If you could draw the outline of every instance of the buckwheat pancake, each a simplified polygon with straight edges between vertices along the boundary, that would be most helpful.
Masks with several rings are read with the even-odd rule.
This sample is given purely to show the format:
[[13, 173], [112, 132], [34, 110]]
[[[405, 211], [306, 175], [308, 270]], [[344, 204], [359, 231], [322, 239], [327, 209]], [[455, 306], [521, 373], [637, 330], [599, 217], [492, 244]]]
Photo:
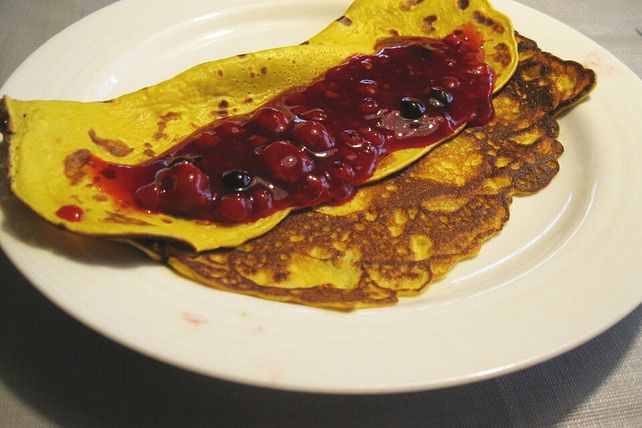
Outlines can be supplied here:
[[537, 192], [545, 187], [559, 170], [558, 160], [564, 149], [557, 139], [559, 128], [554, 116], [585, 98], [596, 84], [595, 74], [576, 62], [563, 60], [541, 51], [533, 41], [519, 36], [519, 67], [509, 83], [494, 99], [496, 119], [485, 126], [468, 128], [458, 136], [437, 148], [412, 166], [385, 180], [363, 188], [350, 203], [336, 207], [326, 207], [293, 214], [267, 234], [235, 248], [192, 254], [163, 243], [143, 240], [129, 242], [157, 260], [162, 260], [182, 275], [211, 287], [275, 300], [343, 310], [393, 304], [402, 296], [416, 295], [445, 274], [460, 260], [475, 255], [484, 241], [497, 234], [509, 220], [509, 209], [513, 195]]
[[[472, 28], [482, 36], [486, 62], [495, 73], [495, 90], [499, 90], [509, 79], [517, 65], [516, 45], [510, 20], [483, 0], [357, 0], [342, 16], [302, 45], [245, 54], [197, 66], [167, 81], [112, 100], [88, 103], [68, 101], [18, 101], [5, 96], [3, 106], [9, 157], [9, 179], [12, 193], [47, 221], [71, 231], [92, 236], [173, 239], [199, 251], [222, 247], [232, 247], [267, 232], [288, 215], [290, 208], [249, 223], [223, 225], [206, 221], [133, 208], [131, 204], [119, 204], [112, 195], [105, 193], [87, 170], [91, 156], [124, 165], [140, 163], [166, 151], [200, 129], [228, 116], [248, 114], [286, 89], [309, 83], [323, 72], [341, 63], [352, 55], [374, 53], [380, 40], [398, 37], [420, 36], [438, 39], [463, 26]], [[387, 156], [379, 165], [371, 180], [380, 179], [401, 169], [432, 149], [434, 146], [402, 150]]]

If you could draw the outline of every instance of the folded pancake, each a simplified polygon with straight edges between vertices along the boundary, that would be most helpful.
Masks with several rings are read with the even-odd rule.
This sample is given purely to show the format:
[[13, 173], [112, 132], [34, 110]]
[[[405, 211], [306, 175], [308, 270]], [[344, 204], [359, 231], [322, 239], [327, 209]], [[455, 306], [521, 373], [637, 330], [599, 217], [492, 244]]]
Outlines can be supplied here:
[[[93, 183], [85, 168], [90, 155], [121, 164], [136, 164], [164, 152], [213, 120], [251, 112], [282, 91], [311, 81], [321, 73], [357, 53], [373, 53], [378, 40], [399, 36], [420, 36], [439, 38], [464, 25], [471, 26], [482, 34], [486, 59], [496, 75], [496, 89], [502, 87], [513, 73], [517, 62], [514, 36], [509, 18], [494, 10], [485, 0], [357, 0], [344, 15], [303, 45], [269, 50], [230, 58], [199, 65], [167, 81], [109, 101], [88, 103], [65, 101], [20, 101], [5, 97], [2, 105], [8, 149], [10, 187], [14, 194], [47, 221], [72, 231], [93, 236], [165, 238], [181, 242], [198, 251], [237, 245], [270, 230], [288, 214], [288, 208], [249, 224], [223, 225], [137, 209], [118, 204]], [[433, 147], [397, 151], [383, 160], [372, 179], [381, 178], [402, 168], [420, 157]]]
[[533, 193], [545, 187], [559, 170], [558, 158], [564, 150], [557, 140], [558, 125], [553, 116], [585, 98], [595, 85], [595, 74], [575, 62], [562, 60], [540, 50], [533, 41], [519, 37], [519, 66], [511, 81], [494, 99], [496, 119], [485, 126], [469, 128], [404, 171], [383, 181], [364, 187], [350, 203], [337, 207], [327, 207], [292, 214], [270, 232], [237, 248], [190, 254], [158, 242], [140, 241], [130, 243], [157, 260], [164, 260], [179, 273], [208, 286], [274, 300], [345, 310], [396, 303], [399, 296], [416, 295], [430, 283], [445, 274], [460, 260], [475, 255], [483, 242], [500, 231], [509, 218], [509, 207], [513, 195]]

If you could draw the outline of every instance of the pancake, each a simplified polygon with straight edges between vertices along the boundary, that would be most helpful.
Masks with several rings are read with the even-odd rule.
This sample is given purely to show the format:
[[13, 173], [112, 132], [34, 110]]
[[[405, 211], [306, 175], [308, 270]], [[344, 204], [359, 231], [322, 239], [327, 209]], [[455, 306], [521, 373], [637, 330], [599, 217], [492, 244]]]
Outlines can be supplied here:
[[[286, 89], [309, 83], [322, 73], [358, 53], [374, 53], [378, 42], [391, 37], [414, 36], [441, 38], [463, 26], [470, 26], [482, 35], [487, 62], [496, 74], [496, 90], [508, 81], [516, 66], [516, 47], [510, 20], [483, 0], [437, 0], [428, 2], [411, 0], [357, 0], [342, 16], [302, 45], [245, 54], [197, 66], [167, 81], [112, 100], [87, 103], [68, 101], [20, 101], [5, 96], [2, 106], [9, 161], [8, 176], [12, 193], [47, 221], [74, 232], [92, 236], [172, 239], [199, 251], [223, 247], [233, 247], [268, 231], [286, 217], [290, 210], [284, 209], [250, 223], [224, 225], [207, 221], [132, 208], [131, 203], [120, 203], [111, 195], [105, 193], [87, 170], [92, 154], [110, 162], [129, 165], [145, 161], [164, 152], [213, 121], [233, 115], [248, 114]], [[380, 179], [408, 165], [435, 146], [397, 151], [383, 159], [372, 179]]]
[[595, 74], [576, 62], [563, 60], [541, 51], [533, 41], [519, 36], [519, 67], [509, 83], [494, 99], [496, 119], [487, 125], [469, 128], [410, 167], [387, 179], [363, 188], [351, 202], [337, 207], [326, 207], [293, 214], [267, 234], [235, 248], [194, 254], [160, 242], [145, 240], [129, 242], [153, 258], [163, 261], [184, 276], [211, 287], [279, 301], [343, 310], [394, 304], [402, 296], [415, 296], [437, 279], [445, 275], [459, 260], [476, 255], [484, 241], [499, 233], [509, 219], [509, 209], [513, 195], [527, 195], [545, 188], [559, 170], [558, 158], [563, 154], [563, 147], [557, 139], [559, 128], [554, 116], [584, 99], [596, 84]]

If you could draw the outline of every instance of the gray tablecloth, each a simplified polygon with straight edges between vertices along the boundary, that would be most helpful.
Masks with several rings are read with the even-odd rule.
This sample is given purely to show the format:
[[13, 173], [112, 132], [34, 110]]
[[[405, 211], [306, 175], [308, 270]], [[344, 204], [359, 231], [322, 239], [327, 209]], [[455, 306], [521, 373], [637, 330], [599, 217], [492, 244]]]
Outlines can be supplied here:
[[[100, 336], [60, 311], [34, 289], [0, 252], [0, 426], [300, 426], [570, 426], [642, 426], [642, 307], [638, 309], [598, 338], [560, 357], [518, 373], [475, 384], [435, 391], [396, 395], [356, 396], [315, 395], [267, 390], [229, 383], [196, 375], [144, 357]], [[520, 0], [525, 4], [555, 17], [582, 32], [609, 50], [642, 77], [642, 0]], [[89, 13], [109, 4], [111, 0], [0, 0], [0, 82], [5, 81], [20, 62], [55, 33]]]

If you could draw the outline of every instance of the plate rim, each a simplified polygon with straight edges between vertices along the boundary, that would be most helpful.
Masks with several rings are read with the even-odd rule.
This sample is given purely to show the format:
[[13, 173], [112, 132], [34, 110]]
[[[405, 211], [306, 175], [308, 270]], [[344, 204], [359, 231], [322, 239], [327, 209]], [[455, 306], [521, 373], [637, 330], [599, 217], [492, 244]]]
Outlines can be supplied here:
[[[69, 302], [60, 301], [60, 297], [43, 285], [41, 279], [31, 271], [24, 268], [23, 264], [7, 245], [8, 241], [3, 230], [0, 234], [0, 245], [11, 261], [36, 288], [67, 313], [108, 338], [146, 355], [186, 369], [206, 375], [243, 383], [281, 389], [315, 392], [348, 393], [373, 393], [414, 391], [447, 387], [486, 379], [513, 372], [536, 364], [557, 356], [590, 340], [614, 325], [637, 307], [642, 301], [642, 293], [637, 302], [631, 302], [620, 315], [613, 318], [610, 323], [606, 323], [578, 338], [573, 342], [568, 342], [554, 350], [512, 365], [483, 373], [472, 373], [467, 376], [461, 376], [432, 383], [420, 380], [414, 384], [394, 385], [388, 384], [370, 385], [366, 388], [342, 385], [331, 388], [318, 388], [312, 385], [273, 382], [267, 380], [244, 376], [235, 376], [228, 373], [213, 373], [211, 369], [181, 361], [177, 361], [167, 356], [160, 355], [134, 341], [128, 340], [121, 335], [101, 325], [97, 321], [80, 316], [73, 306], [69, 306]], [[599, 45], [580, 33], [557, 20], [522, 4], [517, 4], [522, 8], [556, 23], [598, 48], [612, 57], [618, 67], [626, 69], [642, 89], [642, 83], [632, 71]], [[91, 14], [59, 33], [72, 32], [89, 19], [95, 20], [105, 11], [123, 3], [132, 4], [147, 0], [126, 0], [110, 5]], [[5, 87], [10, 85], [15, 76], [19, 76], [24, 64], [25, 64], [47, 47], [47, 43], [33, 53], [10, 77], [0, 91], [5, 94]], [[507, 0], [495, 0], [495, 5], [508, 4]], [[348, 3], [344, 0], [337, 0], [337, 2]]]

